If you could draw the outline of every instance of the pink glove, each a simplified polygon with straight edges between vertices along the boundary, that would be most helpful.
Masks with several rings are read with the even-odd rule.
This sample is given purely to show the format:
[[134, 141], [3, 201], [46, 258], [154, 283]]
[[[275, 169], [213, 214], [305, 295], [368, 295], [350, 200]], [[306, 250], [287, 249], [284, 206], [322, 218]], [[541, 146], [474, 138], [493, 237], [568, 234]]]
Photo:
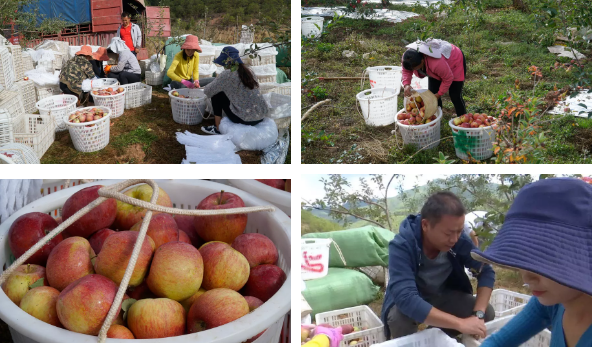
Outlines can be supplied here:
[[316, 326], [314, 333], [314, 335], [324, 334], [328, 337], [330, 341], [331, 347], [339, 347], [340, 343], [343, 338], [342, 332], [342, 328], [341, 327], [335, 328], [330, 328], [322, 326]]
[[191, 89], [195, 87], [193, 83], [189, 81], [185, 80], [182, 80], [181, 83], [186, 86], [186, 87]]
[[200, 88], [200, 85], [198, 80], [197, 79], [194, 83], [195, 88]]

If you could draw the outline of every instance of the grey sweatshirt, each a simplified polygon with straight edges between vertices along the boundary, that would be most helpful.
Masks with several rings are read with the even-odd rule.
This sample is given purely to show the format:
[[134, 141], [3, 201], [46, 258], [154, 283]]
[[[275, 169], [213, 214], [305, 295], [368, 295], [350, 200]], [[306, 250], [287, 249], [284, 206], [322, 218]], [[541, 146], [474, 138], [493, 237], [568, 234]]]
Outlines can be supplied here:
[[243, 120], [248, 122], [261, 120], [268, 114], [268, 107], [258, 88], [251, 90], [244, 86], [240, 79], [237, 71], [232, 71], [227, 69], [220, 74], [210, 83], [204, 87], [204, 92], [209, 98], [223, 91], [230, 101], [230, 108], [232, 112]]
[[117, 66], [113, 66], [111, 69], [112, 72], [120, 72], [124, 71], [136, 74], [141, 74], [141, 69], [138, 60], [130, 50], [125, 50], [120, 52], [118, 58], [118, 62]]

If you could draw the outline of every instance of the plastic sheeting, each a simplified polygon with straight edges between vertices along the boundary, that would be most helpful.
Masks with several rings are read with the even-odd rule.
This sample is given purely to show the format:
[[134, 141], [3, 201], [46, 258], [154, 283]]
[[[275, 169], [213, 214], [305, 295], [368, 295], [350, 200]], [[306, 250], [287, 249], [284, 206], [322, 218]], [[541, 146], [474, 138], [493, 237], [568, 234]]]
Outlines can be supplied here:
[[33, 81], [36, 86], [41, 87], [55, 87], [59, 86], [59, 74], [51, 73], [47, 72], [44, 67], [39, 66], [35, 69], [24, 72], [25, 76], [29, 77], [29, 79]]
[[235, 152], [238, 150], [233, 143], [230, 135], [212, 135], [204, 136], [195, 134], [185, 131], [184, 133], [176, 132], [177, 139], [179, 143], [185, 145], [186, 153], [186, 159], [182, 160], [182, 164], [242, 164], [241, 159]]
[[267, 148], [263, 150], [263, 154], [261, 157], [261, 164], [283, 164], [285, 163], [290, 144], [290, 135], [288, 129], [281, 129], [277, 141], [273, 144]]
[[[38, 0], [38, 23], [42, 22], [44, 18], [60, 18], [70, 22], [73, 24], [79, 24], [91, 22], [91, 0]], [[25, 12], [32, 12], [35, 7], [32, 5], [25, 7]]]
[[[592, 91], [586, 90], [581, 90], [576, 96], [572, 97], [568, 97], [565, 101], [561, 101], [556, 107], [548, 112], [551, 114], [572, 114], [579, 117], [588, 118], [588, 113], [592, 112]], [[568, 112], [565, 111], [565, 108], [569, 108]]]
[[224, 117], [220, 123], [219, 130], [223, 135], [230, 135], [232, 141], [236, 147], [242, 150], [252, 150], [257, 151], [265, 149], [275, 143], [278, 137], [278, 130], [274, 121], [268, 118], [263, 119], [263, 121], [254, 126], [239, 124], [235, 124], [226, 117]]
[[[333, 17], [335, 13], [337, 15], [355, 19], [361, 18], [359, 17], [361, 16], [355, 13], [345, 14], [345, 7], [337, 7], [333, 8], [323, 7], [316, 7], [312, 8], [302, 8], [301, 13], [302, 16], [314, 16]], [[412, 12], [381, 9], [375, 9], [374, 14], [370, 19], [379, 20], [384, 20], [389, 22], [398, 23], [408, 18], [419, 16], [418, 14]]]

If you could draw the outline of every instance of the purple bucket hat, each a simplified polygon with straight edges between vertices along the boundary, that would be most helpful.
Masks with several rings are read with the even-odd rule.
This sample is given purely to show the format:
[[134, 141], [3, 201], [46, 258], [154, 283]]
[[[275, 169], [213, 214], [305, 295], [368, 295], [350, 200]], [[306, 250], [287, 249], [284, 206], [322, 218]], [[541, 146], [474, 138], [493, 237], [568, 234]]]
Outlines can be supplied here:
[[484, 252], [476, 250], [471, 252], [471, 256], [478, 261], [497, 265], [506, 268], [526, 270], [548, 278], [563, 285], [592, 295], [592, 186], [582, 180], [570, 178], [554, 178], [537, 181], [522, 188], [518, 194], [507, 214], [503, 225], [489, 248]]

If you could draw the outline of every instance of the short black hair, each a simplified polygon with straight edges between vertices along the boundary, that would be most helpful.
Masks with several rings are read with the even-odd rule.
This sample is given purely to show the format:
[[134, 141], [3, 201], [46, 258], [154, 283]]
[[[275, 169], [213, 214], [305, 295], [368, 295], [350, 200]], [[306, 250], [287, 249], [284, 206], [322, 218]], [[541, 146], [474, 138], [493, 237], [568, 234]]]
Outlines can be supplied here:
[[424, 58], [423, 54], [414, 49], [409, 49], [404, 53], [403, 58], [403, 65], [404, 69], [409, 70], [413, 70], [414, 67], [416, 67], [421, 64], [422, 59]]
[[442, 192], [437, 192], [429, 197], [421, 209], [421, 215], [422, 219], [427, 219], [432, 226], [439, 222], [443, 215], [448, 215], [460, 217], [465, 215], [466, 211], [464, 205], [456, 195], [450, 192], [444, 191]]
[[121, 17], [122, 18], [126, 18], [126, 17], [131, 19], [131, 15], [127, 12], [122, 12]]

